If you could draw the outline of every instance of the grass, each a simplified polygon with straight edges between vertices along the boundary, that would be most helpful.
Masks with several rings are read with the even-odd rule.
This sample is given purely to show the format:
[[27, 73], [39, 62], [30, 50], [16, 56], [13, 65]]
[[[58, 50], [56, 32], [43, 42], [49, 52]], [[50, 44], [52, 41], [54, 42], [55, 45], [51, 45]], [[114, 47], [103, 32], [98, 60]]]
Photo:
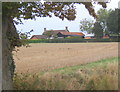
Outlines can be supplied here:
[[61, 68], [59, 69], [52, 70], [47, 72], [35, 74], [15, 74], [14, 79], [13, 77], [14, 84], [14, 86], [13, 84], [15, 90], [117, 90], [118, 88], [118, 60], [120, 60], [120, 58], [114, 57], [116, 58], [111, 58], [98, 61], [81, 65], [74, 66]]
[[79, 65], [75, 66], [67, 67], [56, 69], [49, 72], [60, 72], [64, 74], [67, 73], [68, 74], [72, 73], [77, 70], [80, 69], [86, 69], [90, 68], [88, 69], [99, 67], [105, 67], [109, 64], [107, 63], [112, 63], [118, 61], [119, 58], [120, 60], [120, 58], [112, 57], [114, 58], [103, 59], [96, 62], [95, 62], [84, 64]]

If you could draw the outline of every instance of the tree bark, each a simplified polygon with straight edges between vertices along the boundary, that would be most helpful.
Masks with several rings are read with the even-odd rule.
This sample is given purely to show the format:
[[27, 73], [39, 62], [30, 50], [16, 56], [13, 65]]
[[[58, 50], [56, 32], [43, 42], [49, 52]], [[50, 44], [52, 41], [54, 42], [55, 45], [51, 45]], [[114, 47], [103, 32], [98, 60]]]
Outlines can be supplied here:
[[2, 91], [2, 6], [0, 1], [0, 92]]
[[2, 67], [3, 71], [2, 76], [2, 89], [5, 90], [12, 90], [13, 88], [13, 84], [12, 80], [14, 72], [14, 67], [15, 69], [14, 62], [12, 54], [12, 51], [14, 47], [14, 45], [12, 48], [12, 42], [10, 37], [14, 38], [12, 37], [16, 36], [16, 29], [11, 18], [3, 18], [2, 23]]

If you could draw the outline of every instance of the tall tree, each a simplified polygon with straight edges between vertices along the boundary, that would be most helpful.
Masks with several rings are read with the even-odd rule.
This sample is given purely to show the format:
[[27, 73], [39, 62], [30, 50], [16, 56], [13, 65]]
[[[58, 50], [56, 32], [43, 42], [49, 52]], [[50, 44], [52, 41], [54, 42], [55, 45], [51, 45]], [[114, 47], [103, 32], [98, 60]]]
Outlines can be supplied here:
[[110, 34], [120, 35], [120, 23], [119, 22], [120, 18], [119, 14], [120, 16], [120, 9], [114, 9], [116, 10], [112, 11], [108, 17], [107, 22], [108, 30]]
[[[3, 90], [8, 90], [12, 89], [12, 78], [15, 66], [13, 61], [12, 52], [15, 47], [16, 46], [20, 46], [23, 44], [20, 44], [19, 37], [16, 31], [16, 29], [14, 25], [14, 23], [19, 24], [17, 23], [22, 23], [21, 19], [36, 19], [36, 17], [48, 17], [46, 16], [52, 17], [52, 13], [57, 17], [58, 17], [63, 20], [65, 18], [69, 20], [74, 20], [76, 17], [76, 13], [74, 3], [70, 2], [61, 3], [53, 2], [47, 2], [43, 4], [39, 2], [10, 2], [3, 2], [2, 5], [3, 12], [2, 15], [2, 29], [3, 33], [2, 37], [3, 41], [2, 45], [3, 49], [3, 71], [4, 69], [3, 76]], [[96, 2], [100, 5], [102, 5], [105, 9], [106, 7], [106, 3], [107, 1], [105, 0], [106, 2], [98, 2], [95, 0], [91, 0], [91, 2], [80, 2], [77, 4], [81, 4], [85, 5], [86, 9], [88, 10], [90, 15], [91, 15], [95, 18], [97, 17], [95, 13], [94, 8], [92, 2]], [[18, 20], [19, 21], [15, 21], [14, 18], [17, 18]]]
[[97, 11], [97, 15], [98, 17], [97, 21], [99, 21], [103, 29], [103, 32], [106, 34], [110, 33], [108, 32], [107, 23], [107, 19], [109, 15], [112, 11], [111, 9], [109, 10], [105, 9], [101, 9]]
[[[75, 15], [76, 13], [74, 4], [76, 3], [68, 2], [61, 3], [53, 2], [47, 2], [43, 4], [39, 2], [16, 2], [12, 3], [14, 2], [10, 3], [10, 2], [8, 3], [3, 3], [3, 15], [4, 17], [9, 16], [12, 18], [16, 18], [15, 17], [19, 20], [21, 20], [21, 18], [28, 19], [35, 19], [36, 15], [38, 17], [44, 17], [48, 16], [50, 17], [52, 16], [52, 12], [56, 17], [59, 17], [61, 19], [67, 18], [69, 20], [73, 20], [77, 17]], [[96, 18], [97, 17], [93, 7], [92, 1], [95, 2], [97, 2], [96, 0], [92, 0], [90, 1], [92, 2], [80, 2], [77, 4], [81, 4], [85, 5], [85, 7], [89, 12], [89, 14]], [[99, 2], [97, 3], [101, 5], [105, 8], [106, 8], [106, 4], [107, 1], [105, 0], [106, 2]]]
[[100, 22], [96, 22], [94, 25], [93, 30], [94, 35], [95, 33], [95, 38], [102, 38], [103, 36], [103, 30], [101, 24], [100, 26]]
[[85, 18], [85, 20], [84, 18], [81, 22], [80, 20], [80, 30], [83, 31], [87, 32], [88, 34], [93, 33], [92, 30], [94, 23], [92, 20], [89, 20]]

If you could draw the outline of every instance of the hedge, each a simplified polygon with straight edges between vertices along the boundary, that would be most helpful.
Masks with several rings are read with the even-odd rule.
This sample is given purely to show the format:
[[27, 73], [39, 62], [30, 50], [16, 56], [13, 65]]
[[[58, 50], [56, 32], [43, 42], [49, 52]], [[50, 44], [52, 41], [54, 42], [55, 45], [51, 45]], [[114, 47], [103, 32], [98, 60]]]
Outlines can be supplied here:
[[119, 42], [119, 39], [118, 38], [106, 39], [90, 39], [76, 38], [65, 38], [61, 39], [42, 39], [34, 40], [30, 39], [26, 41], [29, 43], [73, 43], [86, 42]]

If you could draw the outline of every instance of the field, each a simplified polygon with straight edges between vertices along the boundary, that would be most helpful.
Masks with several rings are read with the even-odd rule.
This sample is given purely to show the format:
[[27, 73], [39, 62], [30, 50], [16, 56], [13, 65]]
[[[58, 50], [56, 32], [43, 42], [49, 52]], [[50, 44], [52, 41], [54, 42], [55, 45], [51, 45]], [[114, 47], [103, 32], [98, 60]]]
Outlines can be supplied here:
[[[39, 73], [34, 74], [30, 73], [24, 73], [18, 74], [20, 73], [15, 74], [13, 80], [13, 86], [15, 90], [114, 90], [118, 90], [118, 60], [120, 60], [120, 58], [116, 57], [112, 58], [104, 59], [98, 61], [85, 64], [73, 66], [56, 69], [50, 71]], [[115, 91], [111, 91], [113, 92]]]
[[33, 73], [44, 72], [50, 70], [61, 68], [68, 66], [73, 66], [87, 63], [92, 62], [103, 59], [113, 57], [118, 57], [118, 43], [38, 43], [34, 44], [30, 44], [31, 47], [25, 48], [27, 47], [20, 47], [18, 52], [13, 52], [16, 66], [16, 72], [19, 73], [24, 73], [28, 72]]
[[118, 58], [118, 43], [47, 43], [41, 44], [30, 44], [31, 47], [27, 48], [23, 47], [19, 48], [16, 48], [20, 50], [17, 52], [13, 52], [16, 66], [16, 72], [14, 75], [13, 82], [13, 86], [15, 90], [118, 90], [118, 60], [120, 60], [120, 58]]

